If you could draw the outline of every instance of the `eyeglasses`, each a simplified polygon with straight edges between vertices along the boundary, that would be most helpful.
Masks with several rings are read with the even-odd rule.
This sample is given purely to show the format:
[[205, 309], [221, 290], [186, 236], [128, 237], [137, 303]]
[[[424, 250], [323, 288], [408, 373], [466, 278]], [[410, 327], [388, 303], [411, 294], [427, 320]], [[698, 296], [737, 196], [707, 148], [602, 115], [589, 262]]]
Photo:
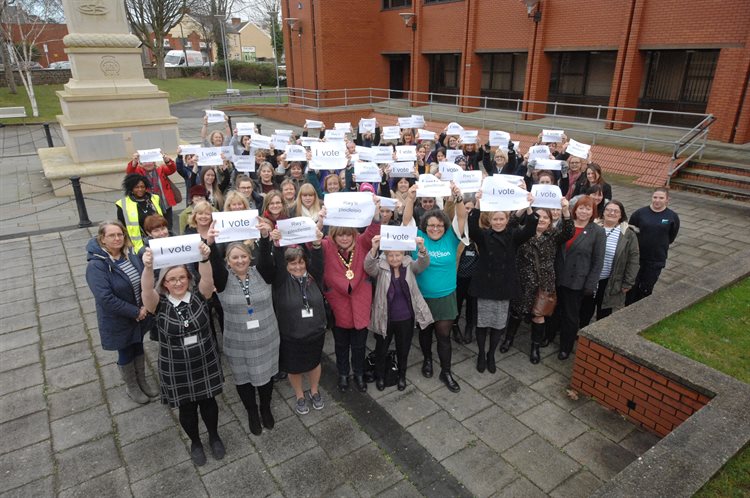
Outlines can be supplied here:
[[436, 229], [444, 229], [444, 225], [442, 224], [429, 224], [428, 223], [427, 228]]
[[172, 284], [181, 283], [189, 280], [188, 276], [182, 276], [178, 277], [173, 277], [166, 279], [166, 283]]

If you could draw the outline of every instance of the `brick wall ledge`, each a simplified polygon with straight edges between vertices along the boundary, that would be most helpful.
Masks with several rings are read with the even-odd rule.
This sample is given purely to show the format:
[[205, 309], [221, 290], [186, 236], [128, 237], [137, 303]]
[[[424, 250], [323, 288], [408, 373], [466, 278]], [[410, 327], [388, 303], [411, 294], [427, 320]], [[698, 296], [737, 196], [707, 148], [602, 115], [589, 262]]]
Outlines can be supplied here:
[[750, 441], [750, 385], [667, 349], [640, 336], [640, 332], [723, 288], [737, 282], [750, 274], [750, 250], [746, 250], [719, 263], [707, 267], [693, 275], [689, 282], [677, 282], [666, 289], [580, 331], [580, 335], [589, 346], [599, 345], [665, 377], [666, 379], [696, 392], [702, 401], [710, 401], [670, 432], [659, 442], [592, 495], [596, 497], [621, 497], [692, 496], [733, 456]]

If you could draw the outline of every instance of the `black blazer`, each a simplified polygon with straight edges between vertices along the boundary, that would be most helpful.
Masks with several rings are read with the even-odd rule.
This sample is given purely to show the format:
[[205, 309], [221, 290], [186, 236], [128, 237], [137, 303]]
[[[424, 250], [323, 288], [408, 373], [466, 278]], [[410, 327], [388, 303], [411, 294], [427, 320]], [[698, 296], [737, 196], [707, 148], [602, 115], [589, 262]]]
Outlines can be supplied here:
[[569, 250], [563, 245], [558, 252], [556, 262], [557, 285], [566, 287], [570, 289], [594, 292], [598, 284], [600, 274], [603, 266], [606, 243], [606, 237], [604, 229], [591, 221], [573, 242]]

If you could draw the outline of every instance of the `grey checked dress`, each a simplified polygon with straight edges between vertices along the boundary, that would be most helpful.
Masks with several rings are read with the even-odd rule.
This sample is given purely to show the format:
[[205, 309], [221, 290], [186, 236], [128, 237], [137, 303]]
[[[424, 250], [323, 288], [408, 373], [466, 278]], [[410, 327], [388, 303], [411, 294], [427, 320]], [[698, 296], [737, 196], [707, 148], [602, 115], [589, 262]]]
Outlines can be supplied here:
[[[176, 408], [183, 402], [188, 401], [192, 402], [214, 397], [222, 392], [223, 384], [223, 377], [214, 339], [210, 331], [207, 301], [198, 293], [193, 291], [189, 303], [180, 303], [178, 307], [183, 318], [180, 317], [175, 308], [165, 295], [161, 295], [156, 312], [156, 320], [159, 337], [159, 355], [158, 364], [162, 402]], [[184, 337], [198, 335], [196, 344], [184, 346]], [[188, 320], [188, 327], [184, 326], [184, 319]]]
[[[251, 266], [248, 270], [250, 287], [250, 295], [253, 311], [252, 316], [247, 313], [248, 307], [242, 287], [237, 277], [229, 270], [225, 288], [218, 294], [224, 313], [223, 354], [228, 360], [236, 385], [250, 383], [254, 386], [265, 385], [278, 371], [279, 345], [280, 341], [278, 326], [273, 306], [271, 285], [266, 283], [255, 267]], [[259, 320], [259, 327], [251, 329], [246, 328], [248, 320]]]

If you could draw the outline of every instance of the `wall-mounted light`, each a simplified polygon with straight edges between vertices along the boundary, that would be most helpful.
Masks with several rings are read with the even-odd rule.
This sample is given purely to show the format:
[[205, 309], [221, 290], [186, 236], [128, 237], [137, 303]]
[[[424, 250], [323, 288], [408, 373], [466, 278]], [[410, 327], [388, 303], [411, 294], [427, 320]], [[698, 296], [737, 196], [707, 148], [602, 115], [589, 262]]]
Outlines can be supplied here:
[[405, 13], [399, 13], [399, 14], [404, 22], [405, 27], [411, 26], [412, 30], [415, 31], [417, 30], [416, 14], [412, 12], [407, 12]]
[[302, 33], [302, 26], [299, 19], [297, 18], [285, 18], [284, 20], [287, 24], [291, 32], [297, 31], [299, 35], [300, 37]]
[[532, 18], [535, 23], [539, 23], [542, 17], [540, 1], [538, 0], [524, 0], [527, 8], [527, 17]]

